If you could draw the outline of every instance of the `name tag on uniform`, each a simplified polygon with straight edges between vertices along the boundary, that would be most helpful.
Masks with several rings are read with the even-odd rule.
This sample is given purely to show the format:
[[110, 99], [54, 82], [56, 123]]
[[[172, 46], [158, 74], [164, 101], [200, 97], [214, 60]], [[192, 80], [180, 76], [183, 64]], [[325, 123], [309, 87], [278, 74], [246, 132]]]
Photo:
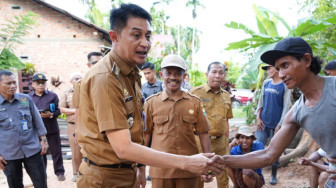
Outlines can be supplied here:
[[205, 102], [209, 102], [211, 100], [209, 99], [201, 99], [201, 101]]
[[0, 111], [5, 111], [7, 109], [3, 108], [0, 108]]

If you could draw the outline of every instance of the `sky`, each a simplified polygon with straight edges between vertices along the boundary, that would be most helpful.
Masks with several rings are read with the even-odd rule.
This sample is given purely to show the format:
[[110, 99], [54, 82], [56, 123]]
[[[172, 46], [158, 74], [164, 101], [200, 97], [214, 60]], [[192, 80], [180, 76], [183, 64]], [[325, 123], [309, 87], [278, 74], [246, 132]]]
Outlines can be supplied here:
[[[279, 14], [291, 27], [297, 24], [299, 19], [307, 17], [308, 13], [305, 11], [300, 10], [300, 5], [298, 5], [296, 0], [210, 0], [199, 0], [206, 7], [197, 9], [196, 28], [202, 32], [200, 39], [200, 50], [194, 55], [195, 63], [197, 63], [202, 70], [206, 68], [208, 64], [214, 61], [221, 61], [219, 62], [230, 61], [242, 65], [248, 61], [243, 54], [235, 51], [228, 51], [223, 49], [229, 45], [229, 43], [241, 40], [249, 37], [242, 31], [227, 28], [224, 24], [234, 21], [243, 24], [256, 31], [258, 30], [257, 27], [253, 5], [261, 6]], [[185, 6], [186, 0], [176, 0], [168, 6], [158, 6], [157, 9], [163, 9], [167, 15], [171, 17], [167, 24], [170, 26], [175, 26], [179, 24], [184, 25], [192, 26], [193, 21], [192, 16], [192, 9]], [[47, 0], [45, 1], [65, 10], [75, 15], [85, 19], [85, 13], [87, 9], [79, 0]], [[155, 0], [130, 0], [124, 2], [131, 2], [140, 5], [148, 11]], [[98, 7], [104, 12], [109, 11], [111, 0], [96, 0]], [[279, 29], [281, 35], [286, 36], [287, 34], [286, 30], [279, 23], [280, 28]]]

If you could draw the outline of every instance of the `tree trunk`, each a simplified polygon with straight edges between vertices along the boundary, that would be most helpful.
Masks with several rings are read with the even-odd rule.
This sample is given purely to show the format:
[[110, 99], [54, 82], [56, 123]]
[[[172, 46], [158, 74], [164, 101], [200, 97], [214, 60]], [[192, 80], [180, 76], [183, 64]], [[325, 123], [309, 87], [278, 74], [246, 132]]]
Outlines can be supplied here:
[[302, 135], [301, 141], [299, 143], [296, 148], [286, 155], [282, 155], [279, 160], [280, 162], [280, 167], [285, 166], [294, 159], [300, 157], [304, 156], [308, 151], [311, 147], [313, 145], [314, 141], [309, 134], [305, 131], [304, 131]]

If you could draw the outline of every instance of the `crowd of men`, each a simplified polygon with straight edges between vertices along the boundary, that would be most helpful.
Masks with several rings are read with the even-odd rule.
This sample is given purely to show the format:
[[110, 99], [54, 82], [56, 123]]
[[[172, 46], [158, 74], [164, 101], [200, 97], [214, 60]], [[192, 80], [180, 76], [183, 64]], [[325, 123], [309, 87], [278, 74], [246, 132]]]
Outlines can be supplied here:
[[[329, 167], [321, 167], [313, 163], [321, 158], [312, 157], [300, 159], [300, 163], [319, 168], [318, 175], [327, 172], [330, 176], [324, 179], [325, 187], [334, 187], [336, 171], [336, 152], [333, 139], [336, 134], [336, 120], [333, 115], [336, 109], [336, 77], [336, 61], [329, 62], [323, 71], [331, 77], [320, 76], [322, 61], [313, 52], [309, 44], [301, 37], [291, 37], [281, 40], [273, 49], [262, 54], [261, 60], [268, 64], [261, 68], [266, 70], [270, 79], [264, 81], [257, 110], [257, 130], [255, 136], [249, 126], [241, 126], [233, 141], [229, 145], [229, 119], [233, 117], [230, 94], [221, 87], [225, 79], [226, 68], [224, 64], [219, 62], [211, 62], [206, 71], [207, 82], [200, 86], [191, 88], [185, 60], [179, 55], [171, 54], [163, 57], [158, 75], [153, 64], [145, 61], [151, 46], [151, 16], [145, 9], [133, 4], [122, 4], [119, 8], [113, 9], [110, 16], [111, 26], [109, 34], [113, 44], [111, 51], [104, 56], [98, 52], [88, 54], [88, 65], [91, 69], [84, 75], [78, 72], [72, 73], [70, 77], [72, 88], [62, 93], [61, 102], [56, 94], [47, 90], [47, 77], [40, 72], [33, 76], [33, 91], [27, 95], [16, 93], [17, 85], [14, 74], [6, 70], [0, 70], [0, 140], [2, 144], [0, 148], [0, 169], [4, 170], [9, 187], [23, 187], [22, 178], [22, 162], [35, 187], [47, 187], [46, 164], [46, 153], [49, 148], [53, 162], [54, 172], [60, 182], [65, 180], [60, 138], [60, 132], [57, 119], [61, 112], [67, 115], [68, 136], [72, 153], [73, 181], [77, 182], [77, 187], [146, 187], [145, 166], [150, 166], [150, 176], [152, 180], [152, 187], [204, 187], [203, 183], [212, 181], [216, 176], [218, 188], [229, 187], [229, 176], [235, 187], [262, 187], [265, 183], [261, 168], [273, 164], [270, 184], [276, 184], [277, 160], [292, 140], [298, 131], [303, 126], [325, 153]], [[290, 89], [299, 88], [302, 93], [301, 97], [291, 108], [290, 97]], [[138, 67], [142, 70], [147, 82], [141, 85], [140, 71]], [[267, 147], [267, 139], [271, 139]]]

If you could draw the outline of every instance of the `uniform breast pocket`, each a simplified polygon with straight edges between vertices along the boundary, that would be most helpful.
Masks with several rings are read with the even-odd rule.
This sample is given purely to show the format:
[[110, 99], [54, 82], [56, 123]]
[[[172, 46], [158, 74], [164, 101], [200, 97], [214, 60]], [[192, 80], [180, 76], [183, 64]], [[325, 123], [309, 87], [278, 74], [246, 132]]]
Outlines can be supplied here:
[[182, 127], [183, 125], [183, 130], [186, 132], [190, 132], [190, 133], [194, 131], [194, 126], [196, 122], [196, 117], [188, 115], [183, 115], [183, 123]]
[[32, 125], [30, 122], [32, 122], [32, 117], [29, 109], [22, 109], [18, 110], [20, 111], [20, 119], [22, 122], [23, 118], [27, 121], [28, 130], [29, 129], [30, 129]]
[[168, 131], [168, 126], [167, 121], [168, 123], [169, 117], [167, 116], [158, 116], [153, 118], [154, 126], [154, 131], [157, 133], [162, 134], [166, 134]]
[[10, 120], [10, 118], [7, 112], [0, 112], [0, 128], [3, 130], [7, 130], [12, 128], [12, 124]]

